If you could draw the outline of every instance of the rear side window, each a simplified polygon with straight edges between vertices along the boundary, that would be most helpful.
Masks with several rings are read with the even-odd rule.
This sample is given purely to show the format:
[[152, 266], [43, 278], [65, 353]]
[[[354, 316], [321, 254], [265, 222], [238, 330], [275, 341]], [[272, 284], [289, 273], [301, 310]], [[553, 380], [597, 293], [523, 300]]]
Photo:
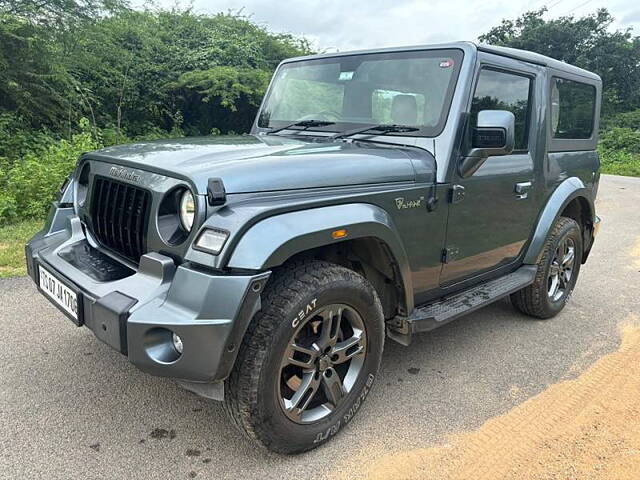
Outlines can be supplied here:
[[522, 75], [484, 68], [480, 73], [472, 102], [471, 113], [471, 127], [476, 128], [478, 112], [482, 110], [506, 110], [512, 112], [515, 117], [515, 151], [528, 151], [528, 136], [530, 112], [530, 106], [531, 78]]
[[561, 139], [589, 139], [593, 133], [596, 91], [594, 86], [570, 80], [554, 77], [552, 81], [551, 100], [551, 125], [553, 138]]

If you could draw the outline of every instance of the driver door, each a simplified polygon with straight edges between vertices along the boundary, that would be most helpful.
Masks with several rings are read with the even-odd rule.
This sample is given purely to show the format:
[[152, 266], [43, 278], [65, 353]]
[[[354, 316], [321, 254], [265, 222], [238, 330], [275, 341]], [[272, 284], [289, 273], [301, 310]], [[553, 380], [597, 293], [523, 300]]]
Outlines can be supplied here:
[[534, 141], [537, 135], [537, 128], [535, 120], [536, 110], [533, 106], [537, 67], [532, 65], [530, 69], [523, 67], [523, 63], [499, 57], [495, 64], [487, 62], [482, 65], [477, 77], [472, 103], [470, 128], [474, 128], [479, 110], [509, 110], [515, 115], [515, 143], [513, 152], [508, 155], [488, 157], [479, 169], [468, 178], [461, 178], [456, 167], [452, 180], [453, 190], [451, 199], [445, 249], [445, 262], [441, 271], [440, 284], [445, 287], [515, 263], [525, 246], [532, 230], [536, 214], [534, 192], [535, 187], [534, 174]]

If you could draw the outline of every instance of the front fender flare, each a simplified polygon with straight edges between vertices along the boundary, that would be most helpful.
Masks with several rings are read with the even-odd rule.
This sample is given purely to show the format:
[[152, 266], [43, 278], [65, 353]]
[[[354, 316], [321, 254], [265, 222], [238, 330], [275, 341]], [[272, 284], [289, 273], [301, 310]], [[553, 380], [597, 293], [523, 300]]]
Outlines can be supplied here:
[[[294, 255], [311, 249], [351, 239], [369, 237], [377, 238], [387, 245], [397, 264], [404, 290], [405, 304], [409, 312], [413, 307], [413, 292], [410, 267], [406, 252], [391, 218], [386, 211], [376, 205], [361, 203], [353, 203], [304, 210], [280, 214], [265, 219], [255, 224], [242, 236], [231, 255], [227, 267], [237, 269], [266, 270], [282, 264]], [[348, 235], [344, 239], [338, 240], [333, 239], [331, 233], [339, 229], [347, 229]]]
[[554, 224], [565, 208], [575, 198], [582, 197], [588, 202], [590, 210], [590, 216], [593, 217], [595, 211], [592, 197], [592, 193], [578, 177], [570, 177], [563, 181], [554, 191], [549, 198], [539, 218], [530, 243], [524, 258], [523, 263], [533, 265], [537, 263], [543, 250], [545, 242]]

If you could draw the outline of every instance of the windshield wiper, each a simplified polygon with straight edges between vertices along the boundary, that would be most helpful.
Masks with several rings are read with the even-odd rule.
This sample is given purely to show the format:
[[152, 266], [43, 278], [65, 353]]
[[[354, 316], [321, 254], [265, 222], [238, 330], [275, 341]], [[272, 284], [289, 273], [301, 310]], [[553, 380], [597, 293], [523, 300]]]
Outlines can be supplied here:
[[312, 127], [322, 127], [332, 125], [336, 122], [327, 121], [315, 120], [303, 120], [286, 125], [282, 127], [275, 128], [266, 133], [271, 134], [277, 133], [284, 130], [290, 129], [293, 127], [304, 127], [298, 130], [303, 131]]
[[328, 137], [332, 139], [344, 138], [363, 133], [372, 132], [380, 132], [379, 135], [384, 135], [390, 133], [411, 132], [420, 130], [419, 128], [407, 126], [408, 125], [388, 124], [381, 124], [377, 125], [372, 125], [344, 131]]

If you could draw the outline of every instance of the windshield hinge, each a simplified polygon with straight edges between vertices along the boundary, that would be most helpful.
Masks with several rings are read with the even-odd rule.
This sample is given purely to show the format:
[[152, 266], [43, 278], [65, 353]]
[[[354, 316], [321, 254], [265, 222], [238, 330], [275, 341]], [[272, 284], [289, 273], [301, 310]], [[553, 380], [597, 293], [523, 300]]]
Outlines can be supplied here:
[[216, 177], [214, 178], [209, 178], [208, 183], [207, 192], [207, 196], [209, 205], [213, 206], [217, 206], [222, 205], [226, 202], [226, 193], [224, 185], [222, 179]]

